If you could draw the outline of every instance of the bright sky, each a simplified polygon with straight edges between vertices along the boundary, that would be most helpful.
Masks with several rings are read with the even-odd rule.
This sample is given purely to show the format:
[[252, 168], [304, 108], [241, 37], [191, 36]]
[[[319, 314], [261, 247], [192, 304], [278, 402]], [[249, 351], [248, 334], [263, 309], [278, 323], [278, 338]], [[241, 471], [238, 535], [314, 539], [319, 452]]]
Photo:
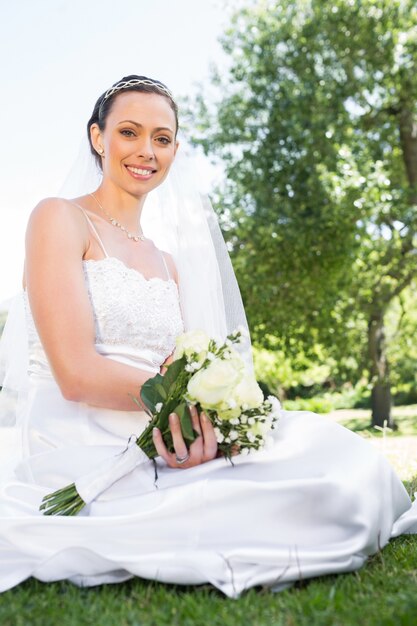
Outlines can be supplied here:
[[20, 289], [24, 250], [24, 232], [29, 213], [41, 198], [57, 195], [76, 157], [85, 126], [97, 97], [113, 83], [128, 74], [140, 74], [158, 78], [168, 85], [177, 97], [196, 92], [196, 83], [208, 81], [210, 62], [221, 63], [223, 57], [218, 39], [228, 22], [228, 12], [240, 1], [204, 0], [118, 0], [0, 0], [0, 56], [2, 63], [0, 90], [1, 107], [0, 124], [0, 208], [1, 212], [0, 247], [0, 304]]

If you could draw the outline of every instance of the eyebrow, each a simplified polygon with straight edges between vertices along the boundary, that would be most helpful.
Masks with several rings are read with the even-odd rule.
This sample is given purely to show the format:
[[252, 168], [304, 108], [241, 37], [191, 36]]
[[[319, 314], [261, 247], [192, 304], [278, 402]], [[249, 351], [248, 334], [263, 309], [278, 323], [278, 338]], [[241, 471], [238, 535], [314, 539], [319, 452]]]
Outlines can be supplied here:
[[[144, 128], [143, 127], [143, 125], [139, 123], [132, 120], [124, 120], [120, 122], [119, 121], [118, 125], [126, 123], [130, 123], [138, 127]], [[168, 131], [172, 133], [174, 133], [174, 132], [171, 128], [167, 127], [158, 127], [153, 130], [158, 131]]]

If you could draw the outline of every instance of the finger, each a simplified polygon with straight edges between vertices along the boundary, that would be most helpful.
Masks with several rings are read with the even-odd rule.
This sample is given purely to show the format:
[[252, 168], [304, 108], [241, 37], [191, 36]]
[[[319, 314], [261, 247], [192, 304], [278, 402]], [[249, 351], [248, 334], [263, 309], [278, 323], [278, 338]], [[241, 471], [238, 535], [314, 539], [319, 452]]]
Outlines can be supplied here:
[[162, 457], [168, 464], [171, 464], [171, 456], [167, 449], [163, 439], [161, 431], [157, 428], [154, 428], [152, 434], [154, 444], [158, 455]]
[[188, 450], [183, 438], [180, 421], [178, 416], [174, 413], [169, 415], [169, 422], [170, 428], [172, 435], [174, 448], [177, 456], [182, 457], [187, 456]]
[[200, 416], [200, 420], [202, 428], [202, 433], [204, 442], [203, 455], [203, 460], [206, 461], [215, 458], [217, 451], [217, 441], [215, 433], [214, 428], [208, 416], [203, 412], [202, 412]]
[[190, 454], [193, 460], [197, 463], [201, 463], [203, 460], [203, 451], [204, 441], [202, 435], [202, 428], [200, 423], [200, 419], [196, 406], [190, 407], [190, 411], [192, 422], [193, 429], [198, 433], [198, 435], [195, 440], [191, 443], [190, 448]]
[[177, 468], [181, 466], [182, 470], [189, 466], [189, 461], [184, 463], [179, 466], [177, 462], [176, 455], [169, 452], [167, 448], [163, 439], [161, 431], [157, 428], [153, 428], [153, 439], [157, 454], [163, 458], [169, 467], [173, 468]]
[[201, 435], [202, 434], [202, 430], [200, 422], [200, 418], [196, 406], [190, 406], [190, 411], [193, 429]]

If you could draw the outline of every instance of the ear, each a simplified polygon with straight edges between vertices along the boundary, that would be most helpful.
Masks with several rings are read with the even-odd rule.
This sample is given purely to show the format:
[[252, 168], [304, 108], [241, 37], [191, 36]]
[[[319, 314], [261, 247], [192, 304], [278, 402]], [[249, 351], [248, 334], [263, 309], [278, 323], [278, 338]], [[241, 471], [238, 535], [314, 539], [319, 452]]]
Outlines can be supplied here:
[[180, 143], [176, 140], [175, 139], [174, 155], [175, 156], [179, 147]]
[[104, 150], [103, 142], [101, 132], [99, 127], [97, 123], [93, 123], [90, 128], [90, 136], [92, 144], [97, 153], [101, 156], [103, 156]]

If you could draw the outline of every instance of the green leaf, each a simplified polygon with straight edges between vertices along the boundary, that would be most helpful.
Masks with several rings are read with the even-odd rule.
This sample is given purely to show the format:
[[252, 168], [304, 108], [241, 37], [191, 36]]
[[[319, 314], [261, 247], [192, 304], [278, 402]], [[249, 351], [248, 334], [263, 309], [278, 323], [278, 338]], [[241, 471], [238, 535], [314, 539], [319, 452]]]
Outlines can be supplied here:
[[[142, 385], [141, 392], [141, 398], [148, 408], [154, 413], [156, 404], [161, 402], [166, 406], [167, 400], [171, 401], [168, 406], [168, 413], [173, 411], [176, 405], [183, 395], [185, 391], [187, 381], [189, 376], [184, 376], [185, 372], [186, 358], [182, 357], [169, 365], [164, 376], [157, 374]], [[183, 381], [182, 385], [179, 383]]]
[[164, 385], [159, 383], [156, 383], [154, 389], [155, 392], [158, 393], [162, 401], [165, 400], [166, 400], [167, 396], [168, 395]]
[[[152, 389], [146, 390], [144, 391], [142, 387], [141, 393], [140, 395], [143, 402], [152, 414], [155, 412], [155, 405], [157, 401], [154, 397], [154, 394]], [[140, 402], [138, 401], [134, 398], [135, 403], [140, 407]]]
[[170, 383], [174, 381], [178, 376], [184, 370], [187, 363], [185, 356], [184, 356], [179, 359], [172, 362], [167, 369], [165, 376], [166, 380]]
[[140, 394], [142, 399], [145, 404], [150, 410], [153, 414], [155, 411], [155, 406], [158, 402], [162, 402], [165, 398], [162, 398], [160, 391], [158, 388], [160, 384], [163, 388], [163, 381], [164, 377], [160, 374], [156, 374], [155, 376], [149, 379], [142, 385]]
[[176, 407], [174, 412], [179, 416], [183, 437], [190, 442], [194, 441], [196, 437], [193, 430], [191, 414], [190, 409], [187, 403], [183, 402]]

